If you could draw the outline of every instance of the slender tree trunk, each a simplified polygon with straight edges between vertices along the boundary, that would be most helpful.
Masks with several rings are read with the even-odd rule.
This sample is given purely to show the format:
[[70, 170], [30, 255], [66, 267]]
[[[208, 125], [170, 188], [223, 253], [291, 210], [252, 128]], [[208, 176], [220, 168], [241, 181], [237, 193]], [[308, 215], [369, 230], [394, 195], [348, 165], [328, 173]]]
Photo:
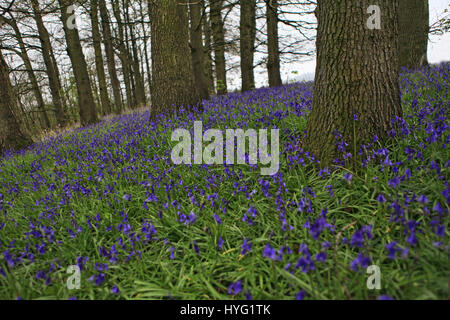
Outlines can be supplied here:
[[147, 82], [149, 90], [150, 92], [151, 90], [151, 81], [152, 83], [151, 76], [151, 72], [150, 61], [148, 51], [148, 42], [149, 38], [146, 31], [146, 25], [144, 17], [145, 17], [144, 13], [144, 9], [142, 5], [142, 1], [140, 2], [139, 3], [140, 7], [140, 11], [143, 18], [141, 23], [142, 25], [143, 34], [144, 50], [145, 65], [147, 74]]
[[[204, 73], [207, 81], [209, 93], [214, 95], [215, 91], [215, 87], [213, 67], [212, 48], [212, 44], [211, 40], [212, 36], [211, 25], [211, 21], [205, 11], [204, 15], [205, 15], [202, 21], [202, 28], [205, 40], [204, 47], [204, 55], [205, 59], [204, 64]], [[202, 1], [203, 7], [204, 11], [206, 6], [205, 0]]]
[[61, 96], [60, 87], [58, 80], [59, 75], [52, 60], [51, 54], [52, 50], [49, 34], [44, 24], [38, 2], [37, 0], [31, 0], [32, 7], [41, 45], [43, 59], [46, 67], [50, 91], [52, 97], [52, 101], [55, 111], [55, 115], [58, 126], [63, 127], [67, 126], [67, 116], [64, 111], [63, 105], [63, 101]]
[[120, 83], [117, 74], [113, 43], [109, 17], [106, 5], [105, 0], [98, 0], [99, 6], [102, 25], [103, 37], [104, 44], [107, 61], [108, 71], [111, 82], [112, 89], [114, 98], [115, 109], [114, 111], [119, 114], [122, 112], [123, 107], [120, 89]]
[[72, 28], [68, 25], [69, 15], [67, 12], [67, 8], [75, 2], [72, 0], [58, 0], [61, 10], [61, 20], [62, 18], [64, 32], [66, 37], [67, 49], [71, 62], [77, 87], [80, 121], [83, 126], [89, 125], [97, 122], [98, 120], [95, 103], [92, 92], [90, 80], [87, 68], [87, 64], [82, 49], [77, 28]]
[[200, 101], [200, 97], [195, 86], [192, 64], [191, 54], [189, 46], [189, 28], [187, 12], [184, 0], [167, 0], [165, 1], [156, 1], [152, 3], [151, 18], [151, 34], [152, 66], [153, 83], [152, 84], [152, 115], [155, 116], [169, 109], [183, 105], [188, 105], [192, 106], [196, 104]]
[[5, 61], [0, 50], [0, 156], [7, 150], [17, 150], [22, 149], [32, 144], [31, 138], [21, 130], [19, 123], [15, 117], [12, 109], [15, 108], [17, 101], [15, 96], [13, 90], [9, 76], [9, 68]]
[[268, 47], [268, 63], [267, 65], [268, 69], [269, 87], [276, 87], [282, 85], [280, 70], [279, 40], [278, 33], [278, 0], [266, 0], [267, 29]]
[[204, 72], [204, 68], [206, 57], [204, 54], [204, 51], [202, 37], [202, 13], [201, 15], [202, 8], [201, 3], [197, 0], [189, 0], [189, 4], [190, 20], [191, 23], [190, 28], [190, 44], [192, 56], [194, 75], [194, 77], [198, 91], [200, 95], [201, 99], [208, 99], [209, 97], [208, 83]]
[[428, 0], [399, 0], [399, 61], [400, 67], [404, 67], [417, 68], [427, 64], [428, 35], [429, 31], [429, 7]]
[[254, 70], [254, 56], [256, 33], [256, 0], [241, 1], [240, 26], [240, 53], [241, 67], [242, 89], [243, 92], [255, 89]]
[[91, 0], [91, 6], [90, 10], [92, 29], [93, 44], [95, 53], [95, 57], [96, 71], [99, 85], [101, 108], [103, 115], [111, 113], [111, 108], [108, 93], [106, 81], [106, 77], [102, 53], [101, 42], [101, 37], [99, 25], [98, 12], [98, 0]]
[[225, 35], [223, 22], [222, 15], [223, 4], [223, 0], [210, 0], [210, 7], [211, 23], [213, 38], [214, 56], [216, 76], [216, 89], [218, 94], [223, 94], [227, 93], [227, 78], [226, 74], [225, 51]]
[[137, 106], [140, 107], [144, 106], [146, 103], [145, 89], [143, 77], [140, 68], [140, 62], [137, 48], [135, 30], [132, 24], [128, 23], [131, 37], [132, 48], [133, 58], [132, 56], [133, 66], [133, 72], [135, 77]]
[[113, 3], [113, 12], [117, 22], [118, 45], [119, 53], [119, 57], [122, 65], [123, 77], [125, 85], [126, 94], [127, 100], [127, 108], [134, 108], [134, 101], [131, 82], [130, 77], [130, 67], [131, 65], [129, 59], [129, 55], [126, 47], [125, 40], [125, 36], [124, 29], [120, 12], [120, 4], [118, 0], [114, 0]]
[[38, 105], [38, 109], [41, 114], [41, 118], [44, 122], [43, 128], [47, 129], [51, 127], [50, 121], [46, 112], [45, 105], [42, 94], [39, 87], [37, 79], [35, 74], [24, 43], [22, 35], [15, 20], [10, 18], [7, 23], [10, 24], [14, 31], [20, 48], [20, 55], [24, 63], [32, 88], [36, 101]]
[[[382, 142], [393, 127], [392, 120], [402, 115], [398, 77], [398, 53], [397, 49], [398, 35], [398, 0], [377, 0], [380, 9], [381, 23], [380, 29], [368, 29], [368, 19], [377, 15], [366, 14], [373, 1], [368, 0], [344, 0], [340, 1], [330, 0], [319, 0], [316, 12], [318, 19], [317, 54], [317, 64], [315, 80], [313, 106], [308, 120], [307, 129], [308, 136], [305, 145], [306, 150], [313, 153], [323, 167], [331, 164], [335, 158], [342, 155], [335, 146], [341, 141], [336, 137], [337, 133], [342, 135], [342, 139], [346, 142], [355, 162], [360, 145], [373, 142], [375, 134]], [[353, 120], [355, 114], [358, 120]]]

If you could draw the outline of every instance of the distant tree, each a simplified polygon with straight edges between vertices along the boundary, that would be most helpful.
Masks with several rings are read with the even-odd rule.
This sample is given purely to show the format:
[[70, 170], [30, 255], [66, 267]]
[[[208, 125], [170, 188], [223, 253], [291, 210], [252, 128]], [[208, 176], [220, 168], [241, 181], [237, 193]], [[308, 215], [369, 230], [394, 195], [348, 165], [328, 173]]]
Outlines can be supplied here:
[[101, 46], [101, 36], [99, 24], [98, 11], [98, 0], [91, 0], [90, 12], [92, 29], [93, 44], [94, 48], [95, 56], [96, 71], [98, 80], [100, 94], [101, 108], [103, 114], [110, 114], [111, 110], [106, 81], [106, 75], [105, 71]]
[[193, 106], [200, 101], [200, 96], [195, 85], [192, 63], [191, 53], [189, 45], [189, 29], [188, 16], [186, 8], [186, 1], [182, 0], [167, 0], [161, 1], [151, 1], [151, 42], [152, 64], [152, 117], [164, 111], [173, 107], [171, 106], [189, 105]]
[[106, 59], [114, 98], [114, 102], [115, 106], [114, 111], [118, 114], [122, 113], [123, 106], [121, 94], [120, 89], [120, 82], [117, 74], [115, 58], [113, 43], [113, 39], [110, 25], [110, 21], [106, 4], [105, 0], [98, 0], [99, 4], [100, 13], [103, 36], [103, 40], [105, 48]]
[[213, 40], [214, 56], [214, 60], [216, 76], [216, 89], [218, 94], [223, 94], [227, 93], [227, 78], [225, 58], [225, 35], [223, 17], [222, 19], [223, 0], [209, 0], [210, 6], [211, 25]]
[[429, 7], [428, 0], [399, 0], [399, 63], [400, 67], [406, 67], [417, 68], [427, 64], [427, 55], [429, 27]]
[[[17, 98], [14, 93], [9, 76], [9, 68], [4, 59], [2, 52], [0, 50], [0, 156], [7, 150], [18, 150], [26, 147], [32, 144], [32, 140], [26, 133], [22, 131], [13, 111], [15, 109]], [[0, 25], [2, 22], [0, 18]]]
[[55, 111], [55, 115], [58, 126], [65, 127], [69, 121], [67, 115], [64, 110], [64, 102], [61, 93], [61, 85], [59, 77], [59, 71], [53, 57], [53, 51], [50, 39], [49, 34], [44, 24], [40, 7], [37, 0], [31, 0], [31, 5], [39, 39], [41, 46], [42, 55], [46, 69], [53, 106]]
[[[392, 121], [402, 113], [398, 80], [398, 0], [377, 0], [378, 6], [371, 6], [374, 1], [366, 0], [319, 0], [316, 12], [318, 19], [317, 52], [317, 62], [312, 109], [308, 119], [305, 149], [313, 153], [323, 166], [330, 165], [339, 153], [335, 145], [341, 141], [335, 135], [340, 134], [351, 150], [355, 161], [361, 145], [371, 142], [375, 135], [382, 141], [386, 138], [393, 127]], [[377, 22], [381, 22], [378, 29]]]

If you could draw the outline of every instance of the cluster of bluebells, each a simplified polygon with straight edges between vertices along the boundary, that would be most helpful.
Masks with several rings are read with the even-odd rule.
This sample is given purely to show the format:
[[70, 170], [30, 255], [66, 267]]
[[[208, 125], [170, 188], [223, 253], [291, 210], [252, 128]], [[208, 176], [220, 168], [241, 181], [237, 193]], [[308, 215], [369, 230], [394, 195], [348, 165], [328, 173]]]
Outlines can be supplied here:
[[[443, 65], [423, 71], [424, 79], [419, 85], [404, 74], [400, 78], [403, 97], [411, 112], [405, 119], [392, 119], [398, 127], [391, 132], [400, 147], [400, 154], [381, 147], [377, 137], [360, 149], [358, 155], [362, 168], [372, 168], [376, 175], [370, 178], [377, 189], [369, 204], [379, 209], [379, 214], [387, 213], [390, 229], [389, 240], [379, 242], [375, 236], [386, 232], [367, 222], [359, 222], [357, 229], [345, 235], [340, 243], [335, 244], [342, 222], [347, 218], [338, 210], [342, 200], [348, 208], [354, 205], [341, 193], [359, 187], [362, 179], [357, 173], [330, 167], [318, 169], [315, 157], [301, 147], [305, 131], [291, 127], [292, 120], [307, 117], [312, 103], [312, 83], [293, 84], [275, 88], [265, 88], [242, 94], [234, 93], [215, 97], [203, 103], [203, 111], [192, 108], [181, 108], [175, 115], [162, 114], [153, 119], [149, 112], [121, 115], [92, 126], [44, 141], [18, 153], [7, 153], [0, 161], [0, 281], [6, 278], [8, 273], [24, 267], [32, 269], [33, 280], [48, 286], [54, 285], [53, 274], [68, 265], [77, 265], [96, 290], [106, 286], [112, 295], [119, 295], [124, 286], [112, 282], [120, 267], [149, 256], [154, 252], [164, 252], [169, 262], [176, 263], [191, 253], [200, 258], [214, 256], [221, 260], [229, 247], [243, 260], [260, 259], [268, 264], [282, 264], [285, 270], [299, 277], [307, 276], [315, 270], [330, 267], [332, 243], [337, 251], [347, 246], [353, 256], [346, 267], [354, 271], [366, 268], [372, 261], [371, 252], [377, 245], [388, 261], [400, 258], [407, 259], [422, 241], [431, 241], [436, 248], [444, 248], [450, 195], [448, 176], [450, 160], [433, 156], [437, 151], [446, 150], [450, 141], [448, 121], [448, 89], [450, 64]], [[172, 163], [166, 137], [177, 127], [192, 129], [193, 121], [203, 120], [204, 131], [224, 125], [239, 128], [281, 128], [281, 169], [275, 176], [259, 177], [257, 167], [192, 165], [176, 166]], [[335, 131], [336, 147], [341, 156], [333, 164], [342, 165], [354, 158], [342, 136]], [[251, 298], [250, 292], [243, 290], [243, 280], [230, 283], [228, 294], [235, 296], [242, 293]], [[271, 221], [274, 226], [268, 241], [256, 241], [265, 228], [260, 221]], [[292, 296], [301, 300], [311, 294], [301, 288], [290, 288]], [[437, 183], [433, 191], [417, 189], [424, 178]], [[244, 233], [234, 236], [223, 231], [232, 223]], [[441, 93], [432, 98], [421, 93], [427, 86]], [[191, 237], [182, 237], [174, 229], [184, 230]], [[0, 297], [5, 295], [5, 286], [0, 286]], [[313, 179], [304, 178], [313, 172], [317, 176]], [[362, 116], [354, 115], [353, 121], [358, 122]], [[25, 152], [29, 160], [21, 160]]]

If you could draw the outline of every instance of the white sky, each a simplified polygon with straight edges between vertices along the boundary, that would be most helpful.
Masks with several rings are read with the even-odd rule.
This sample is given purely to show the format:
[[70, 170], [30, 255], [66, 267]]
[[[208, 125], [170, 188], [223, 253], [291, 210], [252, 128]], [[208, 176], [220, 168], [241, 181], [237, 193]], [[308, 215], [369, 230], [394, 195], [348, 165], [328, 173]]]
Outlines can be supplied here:
[[[316, 62], [314, 58], [306, 62], [291, 63], [281, 67], [282, 77], [283, 82], [287, 82], [303, 80], [312, 80], [314, 77]], [[438, 63], [444, 61], [450, 61], [450, 33], [447, 33], [442, 36], [431, 36], [430, 38], [428, 50], [428, 59], [429, 63]], [[429, 0], [430, 10], [430, 22], [431, 24], [438, 20], [438, 17], [442, 16], [445, 9], [450, 10], [450, 0]], [[267, 74], [256, 72], [255, 71], [256, 87], [267, 86]], [[299, 74], [294, 74], [295, 71]], [[237, 83], [234, 80], [233, 83]]]

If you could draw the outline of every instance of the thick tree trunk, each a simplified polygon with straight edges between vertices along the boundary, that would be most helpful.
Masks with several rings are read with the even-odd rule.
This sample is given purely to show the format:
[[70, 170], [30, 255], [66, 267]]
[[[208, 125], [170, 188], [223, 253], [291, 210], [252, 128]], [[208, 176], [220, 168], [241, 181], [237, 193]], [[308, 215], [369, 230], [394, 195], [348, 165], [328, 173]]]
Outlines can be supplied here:
[[429, 31], [429, 7], [428, 0], [399, 0], [399, 63], [400, 67], [404, 67], [417, 68], [427, 64], [428, 35]]
[[59, 76], [52, 59], [52, 48], [49, 35], [47, 30], [44, 25], [39, 5], [37, 0], [31, 0], [32, 7], [41, 45], [43, 59], [46, 67], [50, 91], [52, 97], [52, 101], [55, 111], [55, 115], [58, 126], [63, 127], [67, 126], [68, 119], [63, 107], [63, 100], [61, 96], [60, 87], [58, 79]]
[[210, 0], [210, 8], [211, 24], [213, 37], [214, 59], [215, 68], [216, 76], [216, 86], [217, 94], [223, 94], [227, 93], [227, 78], [226, 74], [225, 51], [225, 35], [223, 22], [222, 15], [223, 4], [223, 0]]
[[201, 3], [197, 0], [189, 0], [190, 24], [190, 45], [192, 56], [194, 77], [197, 88], [201, 99], [208, 99], [209, 97], [208, 83], [205, 75], [204, 68], [206, 57], [204, 53], [203, 43], [202, 38], [202, 17], [201, 12], [202, 8]]
[[96, 70], [98, 81], [100, 94], [101, 108], [103, 115], [110, 114], [111, 110], [106, 81], [106, 77], [102, 53], [101, 42], [101, 37], [99, 25], [98, 12], [98, 0], [91, 0], [91, 6], [90, 10], [92, 29], [93, 44], [95, 53], [95, 58]]
[[267, 66], [268, 70], [269, 86], [272, 87], [276, 87], [282, 85], [280, 70], [279, 40], [278, 31], [278, 0], [266, 0], [267, 29], [268, 47], [268, 61]]
[[58, 0], [61, 10], [61, 18], [63, 23], [63, 27], [66, 38], [67, 48], [68, 54], [70, 58], [72, 66], [77, 87], [79, 110], [81, 124], [84, 126], [92, 124], [98, 121], [95, 104], [92, 92], [89, 76], [87, 69], [87, 64], [82, 49], [77, 28], [70, 28], [68, 25], [69, 14], [67, 12], [68, 5], [69, 6], [75, 2], [72, 0]]
[[[323, 166], [329, 165], [340, 154], [337, 150], [335, 133], [340, 133], [354, 157], [361, 145], [372, 141], [375, 135], [381, 140], [388, 137], [388, 133], [393, 127], [392, 120], [402, 115], [398, 77], [398, 53], [397, 49], [398, 35], [398, 1], [388, 0], [379, 0], [381, 23], [380, 29], [370, 29], [366, 26], [371, 15], [366, 12], [373, 2], [369, 0], [319, 0], [316, 12], [318, 18], [317, 57], [313, 104], [307, 127], [308, 136], [304, 148], [313, 153]], [[353, 119], [357, 115], [357, 122]]]
[[123, 107], [120, 88], [120, 83], [117, 74], [115, 58], [112, 40], [112, 34], [110, 24], [109, 17], [106, 5], [105, 0], [98, 0], [99, 4], [100, 13], [102, 24], [103, 37], [107, 62], [108, 70], [110, 78], [114, 99], [115, 109], [114, 111], [119, 115], [122, 111]]
[[9, 68], [5, 61], [0, 50], [0, 156], [7, 150], [18, 150], [26, 147], [32, 144], [31, 138], [21, 130], [19, 123], [14, 115], [13, 110], [17, 102], [16, 95], [15, 97], [9, 76]]
[[41, 118], [44, 123], [43, 128], [48, 130], [51, 126], [45, 107], [45, 105], [42, 94], [40, 90], [38, 82], [35, 74], [24, 43], [22, 35], [15, 20], [13, 19], [8, 20], [8, 24], [10, 24], [14, 31], [20, 48], [20, 55], [24, 63], [32, 88], [36, 101], [38, 105], [38, 109], [42, 117]]
[[164, 1], [156, 1], [152, 2], [151, 19], [151, 40], [152, 62], [152, 74], [153, 78], [152, 89], [152, 117], [174, 106], [189, 105], [193, 106], [200, 101], [200, 97], [195, 86], [192, 64], [191, 54], [189, 46], [189, 29], [186, 2], [182, 0], [168, 0]]
[[256, 0], [241, 1], [240, 22], [240, 55], [241, 67], [242, 89], [243, 92], [255, 89], [254, 68], [254, 56], [256, 33]]

